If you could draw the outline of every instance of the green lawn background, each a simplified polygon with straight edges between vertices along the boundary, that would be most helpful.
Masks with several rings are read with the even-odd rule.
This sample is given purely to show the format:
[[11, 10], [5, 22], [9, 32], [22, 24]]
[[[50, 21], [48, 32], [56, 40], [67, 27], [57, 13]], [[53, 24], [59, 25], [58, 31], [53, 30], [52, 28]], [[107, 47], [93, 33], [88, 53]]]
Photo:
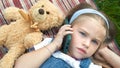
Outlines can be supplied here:
[[95, 3], [99, 10], [103, 11], [115, 25], [117, 29], [117, 34], [115, 38], [116, 41], [120, 48], [120, 0], [94, 0]]

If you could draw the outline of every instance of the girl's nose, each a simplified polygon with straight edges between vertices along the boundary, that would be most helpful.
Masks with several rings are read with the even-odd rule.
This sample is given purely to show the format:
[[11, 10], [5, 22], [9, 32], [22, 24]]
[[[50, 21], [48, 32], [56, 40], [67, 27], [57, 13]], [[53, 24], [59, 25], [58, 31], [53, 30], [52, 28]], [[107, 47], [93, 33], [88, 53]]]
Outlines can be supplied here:
[[90, 45], [90, 39], [86, 39], [83, 41], [83, 44], [87, 49]]

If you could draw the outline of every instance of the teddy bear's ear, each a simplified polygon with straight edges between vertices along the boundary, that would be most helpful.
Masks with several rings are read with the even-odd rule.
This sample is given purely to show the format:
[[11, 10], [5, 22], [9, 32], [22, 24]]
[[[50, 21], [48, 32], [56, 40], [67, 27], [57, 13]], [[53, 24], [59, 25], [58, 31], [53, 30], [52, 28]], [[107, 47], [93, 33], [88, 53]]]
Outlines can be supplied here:
[[29, 15], [26, 13], [21, 9], [20, 8], [19, 12], [23, 18], [24, 19], [28, 21], [30, 21]]

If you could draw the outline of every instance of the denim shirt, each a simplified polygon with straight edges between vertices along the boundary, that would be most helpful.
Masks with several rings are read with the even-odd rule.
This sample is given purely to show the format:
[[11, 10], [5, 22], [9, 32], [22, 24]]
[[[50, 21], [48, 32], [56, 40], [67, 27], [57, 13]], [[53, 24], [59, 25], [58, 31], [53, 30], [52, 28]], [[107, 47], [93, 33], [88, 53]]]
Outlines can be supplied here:
[[[64, 61], [58, 58], [56, 58], [52, 56], [44, 62], [39, 68], [73, 68], [71, 66]], [[91, 62], [92, 61], [88, 58], [81, 60], [80, 64], [80, 68], [89, 68], [89, 66]]]
[[52, 56], [44, 62], [39, 68], [73, 68], [71, 66], [64, 61], [58, 58], [56, 58]]

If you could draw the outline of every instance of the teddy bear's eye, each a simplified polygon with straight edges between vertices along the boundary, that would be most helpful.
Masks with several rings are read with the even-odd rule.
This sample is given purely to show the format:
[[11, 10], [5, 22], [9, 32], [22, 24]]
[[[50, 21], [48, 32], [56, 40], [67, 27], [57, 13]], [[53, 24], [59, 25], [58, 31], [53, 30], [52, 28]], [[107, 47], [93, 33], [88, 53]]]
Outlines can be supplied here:
[[43, 7], [44, 7], [44, 5], [40, 6]]
[[50, 12], [46, 11], [47, 14], [50, 14]]
[[12, 19], [9, 21], [13, 22], [16, 20]]

